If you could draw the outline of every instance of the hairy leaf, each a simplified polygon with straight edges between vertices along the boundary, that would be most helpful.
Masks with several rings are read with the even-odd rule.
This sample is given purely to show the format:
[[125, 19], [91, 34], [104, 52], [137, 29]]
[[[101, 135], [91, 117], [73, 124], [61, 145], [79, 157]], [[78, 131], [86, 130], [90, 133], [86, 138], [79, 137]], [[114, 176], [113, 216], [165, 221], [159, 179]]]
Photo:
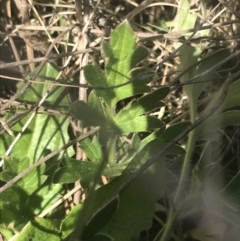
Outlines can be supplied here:
[[94, 136], [92, 140], [92, 141], [88, 138], [85, 139], [80, 142], [80, 146], [82, 150], [83, 150], [87, 157], [89, 159], [94, 162], [98, 163], [102, 161], [103, 155], [100, 144], [99, 143], [96, 136]]

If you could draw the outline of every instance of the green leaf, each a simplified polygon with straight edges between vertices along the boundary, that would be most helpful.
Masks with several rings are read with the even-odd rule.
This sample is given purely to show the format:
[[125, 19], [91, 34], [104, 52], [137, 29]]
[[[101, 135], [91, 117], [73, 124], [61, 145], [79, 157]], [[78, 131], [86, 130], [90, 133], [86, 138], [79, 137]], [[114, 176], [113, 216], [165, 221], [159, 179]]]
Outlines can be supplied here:
[[[234, 110], [224, 111], [225, 110], [239, 106], [239, 95], [238, 93], [240, 85], [240, 80], [238, 80], [231, 84], [229, 88], [225, 99], [222, 105], [206, 120], [202, 123], [195, 129], [197, 138], [208, 139], [213, 139], [214, 135], [213, 134], [217, 129], [218, 128], [230, 125], [235, 125], [239, 123], [239, 112], [238, 110]], [[211, 100], [208, 105], [204, 110], [205, 114], [208, 111], [215, 105], [222, 93], [222, 88], [220, 88], [217, 92], [212, 95]]]
[[[101, 163], [97, 162], [85, 161], [80, 161], [73, 159], [64, 159], [61, 163], [65, 166], [61, 168], [56, 172], [55, 173], [53, 177], [53, 182], [56, 183], [72, 183], [80, 179], [81, 184], [86, 188], [87, 188], [90, 182], [94, 179], [95, 175], [96, 172], [101, 164]], [[117, 165], [109, 167], [107, 165], [103, 171], [103, 175], [110, 177], [119, 176], [125, 168], [127, 164], [117, 164]]]
[[114, 241], [114, 239], [108, 235], [104, 234], [100, 233], [102, 234], [98, 234], [96, 235], [92, 238], [91, 239], [90, 241]]
[[[44, 164], [38, 167], [39, 168], [34, 169], [27, 174], [20, 180], [15, 184], [18, 186], [29, 195], [30, 195], [38, 188], [44, 183], [47, 177], [43, 175], [45, 168]], [[3, 181], [7, 182], [9, 181], [15, 176], [24, 170], [28, 167], [29, 167], [31, 162], [29, 158], [25, 157], [21, 158], [22, 159], [10, 158], [9, 157], [4, 159], [4, 166], [3, 170], [0, 174], [0, 179]]]
[[133, 118], [135, 119], [130, 119], [126, 121], [123, 122], [116, 120], [117, 127], [118, 126], [122, 133], [128, 134], [134, 132], [140, 132], [149, 131], [149, 130], [162, 127], [164, 125], [163, 122], [155, 117], [146, 115], [144, 116], [140, 116]]
[[[110, 220], [99, 232], [109, 235], [116, 241], [129, 241], [137, 237], [142, 230], [148, 229], [151, 225], [152, 216], [153, 216], [155, 202], [163, 195], [163, 181], [165, 169], [164, 157], [155, 163], [150, 167], [131, 184], [119, 195], [120, 201], [119, 206]], [[96, 214], [99, 207], [103, 203], [111, 196], [120, 185], [141, 166], [159, 150], [159, 141], [153, 141], [137, 154], [134, 159], [124, 171], [120, 177], [117, 177], [107, 184], [94, 191], [93, 195], [88, 197], [84, 203], [83, 209], [79, 212], [78, 216], [81, 217], [78, 221], [77, 226], [78, 229], [86, 223], [87, 217], [90, 217]], [[84, 210], [87, 212], [86, 219], [83, 217]]]
[[102, 116], [104, 112], [104, 116], [106, 116], [107, 112], [106, 114], [106, 105], [105, 107], [103, 100], [102, 102], [100, 97], [99, 99], [94, 92], [95, 91], [91, 91], [88, 97], [88, 105], [98, 113], [97, 115], [98, 115]]
[[227, 95], [222, 105], [222, 109], [225, 110], [236, 107], [240, 105], [240, 94], [239, 96], [240, 88], [240, 79], [231, 84], [227, 93]]
[[98, 126], [104, 126], [107, 121], [107, 120], [104, 115], [97, 112], [91, 107], [83, 101], [74, 101], [70, 106], [70, 111], [78, 120], [82, 121], [81, 124], [83, 127]]
[[[152, 110], [151, 105], [150, 103], [146, 103], [147, 102], [153, 101], [151, 102], [159, 101], [163, 99], [169, 94], [170, 90], [170, 88], [168, 87], [161, 87], [154, 91], [146, 95], [145, 95], [139, 99], [139, 102], [144, 106], [147, 111], [148, 111]], [[149, 105], [150, 104], [150, 108], [148, 107]]]
[[[45, 84], [36, 83], [32, 83], [30, 87], [18, 98], [18, 101], [26, 103], [36, 103], [41, 100], [44, 94], [45, 94], [49, 91], [49, 87], [52, 81], [45, 80], [49, 78], [55, 80], [59, 73], [51, 64], [47, 63], [46, 63], [40, 73], [38, 78], [36, 78], [36, 82], [42, 82]], [[59, 87], [53, 87], [55, 88], [55, 92], [50, 95], [42, 105], [42, 106], [51, 108], [56, 109], [68, 111], [69, 101], [67, 95], [66, 88], [57, 86]], [[25, 83], [21, 83], [19, 87], [20, 88], [25, 85]], [[31, 78], [31, 74], [30, 76], [26, 79]], [[32, 74], [34, 74], [34, 72], [38, 70], [36, 69]]]
[[95, 135], [91, 141], [90, 138], [86, 138], [82, 141], [80, 142], [80, 146], [81, 148], [84, 152], [89, 160], [90, 160], [97, 163], [101, 162], [102, 158], [103, 158], [103, 154], [101, 148], [101, 146], [98, 141], [96, 136]]
[[[229, 110], [231, 111], [227, 111], [220, 114], [219, 117], [221, 121], [219, 122], [221, 123], [220, 127], [229, 126], [239, 125], [240, 119], [240, 111], [238, 110]], [[216, 126], [215, 127], [216, 129]]]
[[[68, 142], [69, 138], [68, 131], [69, 122], [69, 118], [64, 116], [56, 116], [45, 114], [36, 114], [36, 115], [21, 136], [21, 137], [14, 146], [12, 150], [10, 155], [17, 158], [21, 157], [26, 156], [30, 159], [29, 165], [34, 163], [44, 156], [59, 148]], [[3, 156], [15, 138], [11, 136], [4, 132], [0, 139], [0, 156]], [[23, 126], [28, 120], [31, 114], [29, 114], [22, 119], [16, 124], [11, 128], [15, 134], [21, 132]], [[55, 158], [55, 160], [65, 155], [73, 155], [73, 148], [69, 148], [69, 149], [62, 152]], [[6, 119], [10, 118], [13, 114], [5, 115]]]
[[36, 240], [47, 241], [51, 240], [52, 241], [59, 241], [61, 240], [58, 229], [58, 222], [51, 221], [43, 218], [36, 217], [33, 221], [29, 222], [24, 228], [20, 234], [15, 240], [16, 241]]
[[[14, 205], [15, 205], [15, 204], [20, 202], [20, 196], [18, 191], [18, 187], [16, 186], [12, 186], [12, 187], [7, 189], [1, 194], [0, 203], [1, 206], [5, 204], [10, 204], [10, 203]], [[24, 198], [26, 197], [24, 192]]]
[[36, 216], [45, 211], [46, 210], [58, 200], [62, 197], [61, 193], [62, 194], [64, 190], [63, 186], [59, 184], [53, 184], [51, 178], [48, 178], [46, 182], [27, 199], [26, 206], [30, 207], [29, 208], [29, 212], [30, 212]]
[[[136, 46], [131, 59], [131, 67], [133, 68], [141, 61], [146, 58], [148, 54], [148, 50], [145, 47], [141, 46]], [[123, 56], [122, 59], [124, 58]]]
[[[34, 216], [40, 213], [54, 203], [60, 196], [59, 192], [63, 190], [61, 185], [53, 185], [49, 178], [46, 182], [47, 176], [43, 175], [45, 169], [45, 165], [41, 165], [28, 173], [18, 181], [15, 185], [4, 191], [1, 195], [1, 210], [2, 218], [1, 222], [7, 225], [10, 223], [14, 222], [14, 228], [16, 229], [27, 223]], [[3, 171], [0, 174], [0, 179], [7, 182], [24, 170], [31, 164], [29, 158], [25, 157], [19, 160], [15, 158], [7, 158], [5, 159]]]
[[[196, 15], [191, 13], [190, 10], [190, 4], [188, 0], [182, 0], [179, 2], [179, 6], [177, 14], [175, 19], [176, 23], [176, 30], [179, 31], [189, 29], [194, 27], [197, 17]], [[198, 57], [201, 52], [201, 50], [185, 44], [177, 43], [176, 42], [176, 47], [181, 47], [179, 51], [180, 64], [178, 66], [178, 70], [182, 72], [183, 71], [189, 68], [191, 65], [196, 63], [198, 59]], [[196, 101], [194, 101], [196, 97], [193, 92], [193, 89], [191, 85], [189, 86], [184, 86], [184, 89], [188, 95], [190, 99], [190, 104], [195, 105]], [[193, 68], [190, 68], [180, 79], [181, 83], [184, 83], [190, 79], [194, 76], [194, 72]]]
[[179, 7], [176, 20], [176, 29], [178, 30], [182, 30], [189, 29], [193, 27], [194, 27], [195, 22], [197, 17], [196, 14], [191, 13], [190, 10], [190, 4], [189, 0], [180, 0], [179, 5]]
[[[143, 148], [151, 142], [157, 139], [159, 143], [159, 150], [162, 148], [180, 132], [181, 132], [182, 128], [185, 128], [188, 124], [184, 122], [183, 124], [176, 124], [176, 126], [172, 128], [170, 127], [168, 128], [170, 128], [167, 132], [167, 134], [165, 134], [165, 128], [162, 128], [152, 133], [141, 141], [141, 143], [139, 146], [140, 151]], [[167, 153], [172, 154], [180, 155], [185, 154], [185, 151], [181, 146], [175, 145], [173, 147], [168, 149]]]
[[102, 113], [82, 101], [76, 101], [70, 105], [70, 110], [73, 115], [79, 120], [83, 122], [81, 122], [82, 127], [99, 126], [101, 127], [100, 132], [100, 143], [102, 143], [101, 140], [105, 139], [105, 140], [109, 139], [110, 136], [115, 136], [121, 133], [120, 132], [120, 131], [109, 115]]
[[[208, 85], [208, 81], [207, 83], [206, 80], [211, 81], [215, 80], [219, 78], [219, 76], [216, 71], [218, 70], [216, 68], [209, 72], [208, 70], [221, 61], [229, 56], [229, 52], [228, 50], [224, 50], [212, 54], [206, 57], [200, 62], [199, 63], [198, 67], [196, 67], [190, 72], [193, 74], [188, 77], [192, 78], [196, 76], [205, 72], [207, 73], [199, 77], [194, 78], [193, 84], [188, 85], [184, 87], [188, 94], [195, 102], [197, 101], [200, 95], [204, 88], [204, 87]], [[192, 64], [191, 62], [188, 64]]]
[[[5, 157], [4, 159], [3, 172], [1, 172], [1, 175], [4, 175], [5, 172], [8, 172], [13, 174], [16, 175], [23, 171], [30, 166], [30, 159], [27, 157], [23, 157], [20, 159], [19, 159], [12, 157]], [[40, 171], [39, 175], [40, 174], [43, 174], [45, 170], [45, 166], [43, 164], [38, 171], [38, 172]], [[2, 179], [2, 180], [6, 181], [10, 181], [7, 179]]]
[[106, 88], [106, 89], [100, 90], [94, 90], [94, 94], [95, 93], [97, 97], [101, 97], [102, 98], [108, 103], [113, 99], [116, 97], [114, 92], [113, 89], [107, 89], [109, 87], [107, 80], [106, 74], [102, 71], [98, 65], [94, 64], [95, 65], [88, 65], [85, 67], [84, 68], [84, 73], [86, 80], [87, 78], [88, 83], [95, 87], [99, 87]]
[[227, 200], [230, 205], [231, 202], [233, 206], [238, 206], [238, 208], [240, 207], [239, 203], [240, 197], [240, 190], [239, 186], [240, 180], [240, 173], [237, 173], [227, 184], [221, 191], [221, 193]]
[[84, 240], [87, 240], [93, 237], [99, 230], [105, 226], [108, 221], [109, 223], [109, 221], [117, 209], [119, 204], [119, 198], [115, 198], [111, 203], [96, 213], [94, 215], [88, 222], [85, 226], [84, 229], [83, 233], [81, 238]]
[[[163, 181], [165, 169], [164, 158], [158, 161], [150, 167], [148, 169], [145, 173], [140, 176], [126, 189], [120, 194], [120, 200], [119, 207], [110, 221], [100, 232], [101, 233], [109, 234], [117, 241], [126, 240], [124, 241], [132, 240], [137, 237], [142, 230], [147, 230], [151, 225], [152, 218], [154, 207], [156, 200], [160, 198], [163, 192]], [[151, 157], [159, 150], [158, 141], [153, 141], [136, 156], [129, 166], [124, 172], [122, 177], [123, 181], [125, 179], [124, 175], [130, 175]]]
[[61, 168], [54, 174], [53, 178], [53, 182], [56, 183], [72, 183], [80, 179], [81, 183], [84, 187], [87, 187], [94, 177], [97, 169], [99, 165], [97, 163], [89, 161], [79, 161], [72, 159], [68, 158], [70, 159], [64, 159], [61, 163], [65, 166]]
[[6, 239], [6, 240], [10, 240], [11, 238], [12, 236], [13, 238], [14, 232], [15, 231], [8, 229], [10, 228], [7, 228], [0, 226], [0, 231], [2, 235], [2, 237]]
[[162, 134], [165, 129], [165, 126], [163, 126], [163, 127], [151, 133], [141, 141], [141, 146], [140, 144], [141, 148], [142, 148], [152, 141], [156, 139], [160, 139], [161, 134]]
[[[85, 67], [85, 76], [88, 82], [91, 86], [98, 87], [100, 86], [105, 88], [114, 86], [122, 84], [131, 80], [134, 80], [128, 84], [117, 88], [112, 89], [98, 90], [94, 90], [96, 96], [103, 98], [106, 103], [111, 107], [114, 107], [118, 101], [138, 94], [150, 91], [150, 88], [146, 85], [150, 81], [147, 76], [144, 75], [144, 70], [131, 71], [139, 61], [143, 60], [147, 55], [147, 51], [145, 48], [136, 46], [136, 39], [133, 32], [130, 27], [126, 21], [121, 24], [113, 31], [111, 35], [109, 44], [105, 42], [103, 43], [103, 47], [105, 58], [105, 71], [103, 72], [97, 65], [89, 66]], [[141, 80], [141, 84], [137, 83]]]
[[184, 122], [177, 123], [172, 125], [162, 132], [161, 136], [159, 137], [162, 139], [167, 143], [170, 142], [178, 135], [183, 131], [190, 125], [192, 124], [188, 121]]
[[[12, 222], [12, 226], [14, 226], [14, 229], [20, 231], [25, 224], [29, 221], [29, 217], [33, 217], [34, 216], [30, 214], [32, 213], [27, 213], [27, 211], [26, 207], [24, 212], [21, 208], [21, 210], [19, 210], [19, 204], [12, 205], [10, 204], [4, 204], [6, 205], [1, 205], [0, 209], [1, 217], [0, 224], [6, 227], [8, 227]], [[25, 199], [21, 198], [20, 201], [23, 202], [27, 199], [25, 195]], [[22, 207], [24, 206], [24, 202], [20, 206]]]
[[[229, 88], [226, 96], [221, 106], [215, 111], [211, 117], [212, 118], [216, 118], [217, 115], [222, 112], [231, 108], [233, 108], [239, 106], [239, 98], [238, 94], [240, 83], [240, 79], [231, 84]], [[224, 87], [222, 87], [212, 95], [209, 103], [205, 109], [204, 112], [206, 112], [210, 110], [216, 103], [219, 99], [222, 94], [222, 88]]]
[[234, 126], [239, 124], [240, 116], [240, 111], [236, 110], [232, 110], [221, 113], [215, 113], [209, 118], [197, 127], [196, 130], [197, 137], [200, 138], [208, 139], [214, 136], [213, 133], [214, 132], [219, 128], [227, 126]]
[[123, 165], [121, 164], [125, 165], [129, 163], [134, 157], [136, 155], [137, 155], [141, 141], [138, 135], [139, 134], [134, 134], [132, 138], [131, 137], [131, 142], [126, 151], [124, 156], [119, 160], [117, 161], [120, 163], [116, 166]]
[[[113, 177], [119, 176], [121, 175], [123, 171], [126, 167], [128, 163], [126, 162], [120, 162], [113, 166], [106, 167], [103, 172], [103, 175], [108, 178]], [[129, 158], [132, 159], [132, 156]]]
[[133, 132], [149, 131], [152, 129], [159, 128], [163, 126], [163, 122], [156, 118], [156, 117], [145, 115], [141, 115], [145, 113], [161, 107], [164, 106], [164, 103], [160, 101], [163, 98], [169, 93], [169, 88], [161, 88], [157, 90], [147, 95], [146, 95], [135, 101], [134, 101], [129, 105], [121, 110], [115, 117], [115, 121], [117, 125], [122, 132], [127, 134]]
[[64, 219], [60, 227], [61, 233], [62, 233], [62, 237], [65, 238], [69, 235], [74, 231], [74, 223], [76, 219], [77, 214], [82, 210], [83, 206], [82, 204], [79, 204], [74, 207], [73, 208], [70, 212], [68, 216]]
[[167, 87], [163, 87], [165, 88], [160, 88], [157, 90], [149, 94], [145, 95], [139, 99], [131, 103], [126, 107], [124, 108], [116, 115], [115, 120], [120, 122], [127, 121], [145, 113], [164, 106], [165, 104], [162, 102], [160, 100], [166, 97], [169, 92], [169, 88]]

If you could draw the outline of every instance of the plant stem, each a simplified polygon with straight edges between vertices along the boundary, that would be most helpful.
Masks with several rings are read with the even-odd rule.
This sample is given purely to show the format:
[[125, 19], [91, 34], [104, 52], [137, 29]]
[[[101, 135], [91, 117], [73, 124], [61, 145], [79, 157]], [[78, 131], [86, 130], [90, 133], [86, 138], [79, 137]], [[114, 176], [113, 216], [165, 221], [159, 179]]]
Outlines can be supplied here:
[[108, 141], [108, 146], [107, 144], [108, 148], [107, 147], [108, 154], [107, 152], [108, 158], [108, 164], [111, 166], [115, 166], [116, 163], [115, 158], [116, 141], [116, 137], [110, 137]]
[[[177, 207], [179, 213], [179, 201], [186, 183], [187, 178], [189, 174], [191, 158], [194, 148], [196, 140], [195, 135], [195, 129], [193, 129], [189, 134], [186, 153], [181, 174], [179, 183], [174, 200], [175, 205], [177, 205]], [[171, 210], [166, 224], [166, 227], [160, 240], [161, 241], [167, 241], [170, 234], [173, 229], [174, 224], [176, 219], [177, 219], [178, 215], [179, 214], [175, 213]], [[193, 124], [196, 119], [196, 107], [195, 103], [190, 101], [190, 111], [191, 121]]]
[[[193, 129], [189, 134], [189, 138], [188, 138], [186, 154], [185, 156], [181, 174], [179, 183], [175, 196], [174, 201], [175, 205], [178, 204], [180, 198], [185, 185], [187, 179], [189, 175], [190, 166], [191, 158], [194, 148], [196, 140], [195, 129]], [[192, 97], [189, 93], [189, 97], [190, 117], [191, 122], [193, 123], [196, 121], [197, 109], [197, 104], [194, 97]]]
[[196, 139], [195, 136], [195, 130], [193, 130], [189, 135], [188, 143], [185, 157], [181, 174], [179, 183], [174, 200], [174, 203], [177, 204], [178, 204], [179, 201], [186, 183], [187, 177], [188, 179], [189, 174], [191, 159], [192, 154], [194, 149]]
[[167, 222], [162, 236], [159, 240], [160, 241], [167, 241], [171, 233], [176, 219], [177, 219], [178, 215], [178, 213], [174, 213], [174, 212], [172, 209], [169, 214]]
[[[189, 173], [190, 162], [193, 149], [194, 149], [195, 139], [195, 134], [194, 129], [189, 135], [189, 141], [188, 139], [189, 146], [188, 144], [186, 155], [184, 161], [183, 167], [179, 183], [175, 197], [174, 202], [176, 204], [178, 204], [183, 190]], [[178, 214], [171, 211], [168, 218], [166, 225], [166, 227], [160, 240], [161, 241], [167, 241], [170, 234], [173, 229], [174, 223], [178, 216]], [[179, 210], [179, 204], [178, 206], [178, 212]]]

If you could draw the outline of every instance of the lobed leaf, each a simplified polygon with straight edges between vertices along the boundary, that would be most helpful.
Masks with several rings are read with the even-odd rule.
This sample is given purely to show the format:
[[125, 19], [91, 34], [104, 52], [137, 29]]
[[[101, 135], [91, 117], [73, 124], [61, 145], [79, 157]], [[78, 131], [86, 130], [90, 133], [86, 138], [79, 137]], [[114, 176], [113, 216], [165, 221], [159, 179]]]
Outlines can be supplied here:
[[[97, 87], [101, 86], [107, 89], [103, 90], [94, 90], [96, 96], [103, 98], [106, 103], [111, 107], [114, 107], [118, 101], [141, 93], [147, 92], [151, 89], [146, 85], [148, 81], [148, 77], [143, 75], [143, 70], [132, 71], [138, 62], [144, 59], [147, 55], [147, 50], [143, 47], [136, 47], [136, 39], [132, 30], [127, 22], [123, 22], [112, 32], [109, 44], [105, 42], [103, 44], [103, 49], [105, 57], [105, 71], [103, 72], [97, 65], [89, 66], [85, 66], [85, 76], [87, 80], [92, 86]], [[133, 81], [123, 86], [117, 88], [111, 89], [106, 88], [122, 84], [131, 80]], [[140, 84], [136, 83], [139, 78], [143, 82]]]
[[120, 111], [115, 117], [116, 122], [121, 122], [130, 120], [134, 118], [147, 112], [149, 112], [155, 110], [155, 109], [163, 107], [165, 105], [163, 102], [159, 101], [167, 96], [166, 95], [170, 92], [168, 87], [163, 87], [165, 88], [160, 88], [153, 92], [149, 94], [145, 95], [139, 99], [132, 102], [126, 107], [121, 110]]

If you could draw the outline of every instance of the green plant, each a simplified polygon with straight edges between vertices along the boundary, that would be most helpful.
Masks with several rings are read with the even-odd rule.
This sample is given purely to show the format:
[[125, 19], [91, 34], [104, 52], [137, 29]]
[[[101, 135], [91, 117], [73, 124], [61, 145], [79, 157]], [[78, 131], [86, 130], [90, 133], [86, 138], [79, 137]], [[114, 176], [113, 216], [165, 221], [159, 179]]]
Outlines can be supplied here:
[[[197, 118], [197, 102], [206, 85], [205, 78], [216, 78], [220, 60], [226, 60], [230, 53], [225, 51], [210, 55], [205, 58], [199, 58], [199, 49], [183, 44], [179, 51], [180, 57], [179, 70], [190, 70], [179, 79], [185, 85], [191, 80], [195, 84], [184, 87], [189, 99], [191, 123], [186, 121], [171, 125], [167, 129], [165, 123], [151, 114], [165, 105], [163, 100], [170, 92], [169, 86], [152, 89], [148, 85], [151, 81], [151, 75], [141, 62], [147, 57], [148, 51], [142, 46], [137, 45], [133, 32], [127, 22], [123, 22], [111, 34], [109, 44], [106, 40], [102, 45], [105, 66], [103, 70], [96, 64], [88, 65], [84, 69], [86, 79], [92, 89], [88, 97], [88, 102], [78, 101], [70, 104], [70, 114], [80, 121], [83, 128], [92, 130], [86, 136], [80, 133], [79, 144], [88, 160], [80, 161], [73, 158], [74, 150], [70, 148], [48, 160], [44, 158], [69, 141], [67, 129], [70, 122], [68, 116], [53, 117], [45, 113], [38, 113], [12, 149], [10, 157], [5, 157], [3, 169], [0, 175], [2, 196], [0, 201], [1, 217], [0, 230], [7, 239], [22, 240], [72, 240], [92, 241], [111, 240], [122, 241], [139, 240], [140, 231], [149, 230], [154, 214], [154, 205], [168, 190], [169, 179], [174, 178], [178, 180], [171, 193], [175, 206], [170, 208], [168, 220], [155, 239], [167, 240], [170, 236], [175, 240], [179, 240], [174, 233], [174, 226], [178, 219], [184, 219], [196, 211], [205, 207], [201, 194], [201, 188], [205, 187], [209, 174], [213, 165], [209, 162], [211, 149], [210, 142], [206, 144], [197, 163], [191, 166], [191, 159], [196, 142], [201, 138], [206, 138], [205, 126], [215, 133], [217, 128], [237, 124], [240, 114], [238, 109], [240, 81], [235, 81], [230, 87], [222, 106], [213, 113], [212, 108], [219, 102], [219, 98], [228, 91], [225, 86], [214, 94], [213, 98], [203, 111], [208, 117]], [[215, 201], [220, 197], [227, 196], [220, 205], [224, 210], [224, 218], [230, 220], [239, 227], [236, 202], [239, 192], [238, 186], [239, 176], [229, 174], [223, 188], [212, 196]], [[83, 204], [77, 204], [67, 216], [61, 205], [45, 218], [43, 213], [63, 195], [65, 184], [71, 184], [79, 179], [82, 186], [89, 192]], [[166, 154], [182, 156], [185, 152], [183, 148], [175, 144], [191, 131], [187, 145], [181, 178], [173, 173], [165, 159]], [[44, 103], [43, 108], [58, 109], [67, 114], [69, 104], [63, 88], [56, 87], [52, 89], [50, 97]], [[44, 85], [33, 84], [17, 101], [25, 103], [37, 103], [48, 92], [50, 81], [45, 81]], [[1, 155], [4, 155], [15, 138], [4, 133], [0, 142]], [[191, 18], [191, 24], [195, 23], [196, 18], [189, 17], [189, 5], [186, 0], [180, 23], [182, 27]], [[45, 64], [39, 76], [44, 75], [54, 79], [59, 73], [49, 64]], [[29, 114], [13, 127], [14, 134], [18, 134], [30, 116]], [[101, 185], [101, 174], [108, 178], [108, 185]], [[131, 99], [120, 109], [117, 103]], [[146, 138], [139, 138], [142, 132], [146, 133]], [[13, 178], [22, 174], [21, 180]], [[189, 53], [186, 59], [183, 53]], [[195, 69], [190, 67], [195, 62]], [[222, 120], [216, 123], [216, 118]], [[33, 145], [28, 145], [30, 139]]]
[[[174, 198], [174, 202], [177, 208], [177, 212], [170, 211], [170, 212], [163, 235], [159, 240], [164, 241], [168, 240], [173, 231], [173, 227], [178, 218], [183, 219], [198, 212], [210, 212], [217, 222], [221, 221], [216, 218], [220, 216], [224, 219], [231, 220], [234, 224], [234, 228], [239, 227], [238, 213], [232, 210], [238, 206], [235, 198], [235, 194], [225, 193], [225, 189], [233, 180], [236, 193], [239, 193], [239, 188], [234, 181], [239, 175], [230, 175], [225, 182], [220, 180], [220, 175], [222, 178], [227, 170], [220, 170], [211, 158], [213, 150], [211, 146], [211, 141], [218, 137], [216, 133], [218, 129], [225, 126], [234, 125], [239, 122], [240, 113], [237, 109], [239, 102], [239, 86], [240, 82], [237, 74], [236, 81], [229, 88], [226, 98], [221, 106], [210, 117], [191, 132], [188, 137], [186, 152], [181, 173]], [[186, 74], [181, 74], [180, 83], [192, 83], [189, 85], [185, 85], [183, 88], [188, 97], [189, 110], [191, 123], [194, 123], [197, 119], [199, 98], [209, 84], [204, 80], [212, 80], [220, 78], [216, 70], [224, 63], [231, 58], [229, 50], [223, 50], [216, 52], [209, 51], [205, 58], [199, 58], [201, 52], [200, 48], [193, 47], [186, 44], [176, 44], [179, 47], [180, 63], [177, 68]], [[184, 0], [179, 3], [180, 8], [177, 15], [177, 30], [189, 29], [194, 27], [196, 20], [196, 16], [190, 13], [190, 2]], [[204, 145], [200, 158], [192, 170], [192, 157], [198, 140], [207, 140], [205, 147]], [[211, 100], [204, 109], [203, 114], [208, 112], [218, 101], [222, 93], [223, 88], [221, 88], [213, 94]], [[207, 232], [202, 235], [200, 240], [209, 240]], [[214, 169], [219, 173], [212, 178], [209, 178]], [[190, 183], [190, 189], [183, 195], [185, 189], [188, 184], [186, 183]], [[220, 205], [216, 205], [219, 199], [225, 200]], [[228, 203], [231, 198], [235, 200], [232, 204]], [[209, 189], [212, 194], [209, 195]], [[198, 237], [193, 235], [194, 239]]]
[[[147, 115], [153, 110], [160, 108], [165, 104], [161, 101], [168, 93], [170, 88], [166, 87], [152, 91], [147, 84], [150, 80], [145, 70], [136, 65], [148, 55], [145, 47], [137, 46], [135, 38], [129, 25], [125, 22], [112, 32], [110, 43], [104, 42], [103, 47], [105, 59], [105, 71], [101, 70], [97, 64], [85, 66], [85, 77], [94, 90], [89, 95], [88, 105], [80, 100], [70, 105], [70, 112], [81, 121], [83, 127], [101, 126], [98, 134], [79, 142], [89, 161], [81, 162], [66, 157], [71, 155], [71, 150], [65, 157], [59, 156], [51, 160], [25, 175], [22, 179], [2, 194], [1, 205], [2, 213], [9, 213], [8, 218], [2, 218], [2, 229], [5, 235], [10, 236], [8, 226], [14, 219], [14, 229], [19, 231], [27, 224], [23, 231], [16, 240], [25, 240], [26, 236], [39, 235], [36, 227], [52, 225], [52, 221], [41, 219], [26, 224], [32, 218], [40, 213], [57, 199], [61, 192], [63, 183], [71, 183], [79, 179], [84, 187], [90, 190], [89, 195], [82, 208], [75, 207], [70, 214], [61, 224], [61, 232], [64, 238], [73, 231], [76, 237], [83, 236], [83, 240], [91, 240], [103, 228], [102, 232], [108, 234], [112, 228], [110, 220], [116, 219], [123, 228], [121, 231], [117, 229], [110, 234], [117, 240], [129, 240], [138, 236], [140, 231], [150, 226], [154, 204], [163, 194], [162, 186], [165, 168], [163, 159], [150, 168], [122, 193], [114, 204], [109, 205], [103, 210], [111, 213], [103, 220], [99, 221], [98, 209], [108, 196], [148, 159], [163, 146], [165, 142], [164, 135], [165, 131], [164, 123], [155, 117]], [[4, 166], [1, 176], [1, 180], [7, 182], [16, 175], [23, 171], [33, 163], [62, 144], [59, 140], [67, 140], [64, 136], [57, 137], [58, 133], [54, 127], [67, 130], [68, 118], [57, 119], [46, 114], [37, 114], [25, 135], [17, 143], [12, 151], [12, 156], [20, 159], [13, 159], [5, 158]], [[31, 88], [19, 101], [37, 102], [48, 89], [47, 83], [41, 87], [34, 83]], [[67, 103], [59, 88], [45, 103], [47, 109], [57, 104], [66, 109]], [[95, 190], [96, 185], [99, 180], [100, 175], [105, 175], [109, 180], [109, 184]], [[40, 74], [52, 77], [57, 74], [48, 63]], [[129, 97], [133, 98], [124, 108], [117, 110], [116, 103]], [[6, 141], [1, 142], [2, 154], [11, 142], [12, 137], [5, 135]], [[141, 141], [137, 132], [149, 132], [153, 130], [157, 130]], [[177, 154], [184, 152], [180, 147], [176, 146], [169, 151]], [[25, 148], [30, 137], [38, 145]], [[16, 132], [21, 130], [21, 126], [28, 116], [13, 128]], [[51, 147], [48, 143], [56, 143], [52, 150], [44, 148], [46, 146]], [[117, 89], [110, 87], [128, 82]], [[59, 161], [62, 157], [63, 167], [59, 168]], [[55, 169], [53, 180], [55, 184], [51, 184], [51, 177]], [[102, 90], [94, 89], [98, 86], [102, 86]], [[129, 138], [129, 142], [124, 141], [124, 137]], [[9, 196], [15, 196], [14, 200], [10, 200]], [[127, 223], [125, 215], [130, 215]], [[143, 95], [138, 98], [134, 98], [138, 94]], [[154, 183], [158, 183], [157, 188], [154, 188]], [[91, 221], [85, 222], [93, 215]], [[145, 216], [145, 220], [141, 220], [141, 216]], [[27, 197], [28, 202], [22, 202]], [[26, 207], [32, 207], [32, 212]], [[46, 199], [46, 190], [49, 194]], [[42, 129], [38, 123], [42, 123]], [[19, 219], [15, 216], [19, 213]], [[52, 232], [50, 226], [48, 231]], [[54, 140], [58, 140], [57, 144]], [[23, 221], [21, 217], [25, 217]]]
[[[163, 159], [151, 167], [112, 202], [102, 210], [97, 210], [117, 189], [127, 178], [164, 145], [164, 124], [155, 117], [147, 115], [147, 113], [164, 105], [161, 100], [168, 94], [169, 88], [161, 88], [152, 92], [146, 84], [150, 81], [147, 77], [145, 70], [135, 65], [147, 55], [145, 48], [136, 45], [136, 41], [131, 29], [127, 23], [122, 23], [111, 35], [110, 43], [103, 43], [103, 48], [106, 66], [103, 72], [97, 64], [85, 67], [85, 75], [88, 82], [95, 88], [101, 86], [106, 89], [100, 90], [94, 90], [90, 93], [88, 104], [78, 101], [72, 104], [70, 108], [75, 117], [81, 120], [83, 127], [100, 126], [98, 137], [85, 140], [80, 144], [86, 155], [92, 161], [79, 163], [73, 160], [72, 162], [66, 161], [66, 166], [58, 171], [54, 177], [54, 181], [68, 182], [69, 174], [71, 182], [75, 181], [81, 175], [81, 182], [85, 187], [89, 186], [89, 182], [94, 180], [87, 198], [78, 214], [74, 209], [67, 219], [63, 222], [62, 231], [65, 237], [75, 229], [73, 237], [81, 237], [85, 240], [91, 240], [98, 231], [112, 237], [116, 240], [130, 240], [138, 237], [140, 231], [150, 226], [154, 204], [163, 194], [162, 186], [165, 168]], [[144, 94], [139, 99], [134, 99], [122, 109], [118, 111], [116, 107], [117, 102], [138, 94]], [[111, 180], [113, 176], [118, 176], [101, 188], [94, 190], [101, 174], [105, 175]], [[141, 141], [138, 136], [137, 132], [148, 132], [155, 129], [160, 129]], [[176, 146], [169, 151], [173, 153], [183, 153], [180, 147]], [[111, 90], [111, 86], [123, 84], [125, 81], [130, 83]], [[126, 143], [122, 137], [126, 138], [131, 135], [130, 143]], [[71, 215], [77, 216], [73, 225]], [[156, 189], [154, 183], [159, 183]], [[111, 212], [106, 217], [105, 212]], [[118, 229], [119, 224], [123, 229]], [[141, 220], [142, 215], [145, 219]], [[72, 179], [74, 175], [76, 179]]]

